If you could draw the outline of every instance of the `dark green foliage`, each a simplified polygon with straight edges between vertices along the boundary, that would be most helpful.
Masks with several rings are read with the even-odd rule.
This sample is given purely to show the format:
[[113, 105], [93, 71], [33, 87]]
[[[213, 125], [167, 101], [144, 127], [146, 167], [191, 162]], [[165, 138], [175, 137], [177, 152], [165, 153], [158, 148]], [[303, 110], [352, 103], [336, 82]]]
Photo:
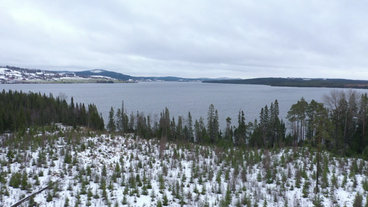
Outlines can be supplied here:
[[328, 172], [328, 168], [326, 165], [325, 167], [322, 174], [322, 182], [321, 187], [324, 188], [328, 187], [329, 185], [327, 174]]
[[14, 158], [14, 154], [13, 154], [12, 150], [9, 150], [6, 156], [8, 159], [9, 163], [12, 163]]
[[227, 188], [225, 197], [224, 202], [226, 206], [229, 206], [230, 205], [232, 200], [231, 193], [229, 186]]
[[162, 174], [160, 174], [159, 177], [159, 189], [161, 190], [165, 189], [165, 184], [164, 179]]
[[368, 180], [366, 179], [362, 181], [362, 184], [363, 190], [367, 192], [368, 190]]
[[28, 180], [26, 171], [23, 171], [21, 183], [21, 189], [23, 190], [27, 190], [28, 188], [28, 181], [26, 180]]
[[283, 121], [279, 119], [279, 107], [278, 102], [276, 99], [275, 102], [270, 104], [270, 109], [267, 105], [261, 109], [260, 115], [260, 119], [259, 124], [256, 119], [254, 123], [248, 123], [248, 127], [250, 130], [249, 145], [253, 147], [260, 147], [271, 148], [275, 147], [281, 143], [285, 143], [285, 133], [286, 129]]
[[205, 183], [202, 187], [202, 191], [201, 194], [204, 195], [206, 194], [206, 186]]
[[111, 109], [109, 113], [109, 118], [108, 118], [109, 120], [107, 126], [107, 130], [111, 132], [114, 132], [116, 130], [116, 126], [114, 118], [114, 110], [112, 106]]
[[254, 78], [252, 79], [242, 79], [220, 80], [212, 80], [202, 81], [205, 83], [220, 83], [243, 84], [251, 84], [264, 85], [277, 86], [300, 87], [318, 87], [341, 88], [367, 88], [368, 81], [362, 80], [337, 79], [313, 79], [306, 81], [302, 78]]
[[71, 156], [70, 151], [67, 151], [64, 158], [64, 163], [71, 164], [72, 162], [72, 154]]
[[109, 122], [107, 128], [111, 131], [115, 131], [115, 125], [118, 131], [133, 132], [139, 137], [145, 138], [160, 137], [165, 140], [191, 142], [202, 144], [213, 144], [221, 146], [231, 146], [235, 145], [239, 147], [243, 147], [247, 144], [252, 147], [258, 147], [263, 146], [270, 147], [274, 147], [285, 141], [285, 135], [286, 127], [282, 120], [279, 119], [279, 111], [277, 99], [271, 106], [269, 110], [267, 105], [264, 110], [266, 113], [261, 116], [262, 121], [259, 125], [257, 122], [246, 124], [244, 111], [239, 112], [237, 127], [232, 127], [230, 118], [227, 119], [227, 125], [224, 134], [219, 128], [219, 116], [212, 103], [208, 109], [207, 122], [205, 124], [205, 119], [201, 117], [193, 123], [192, 117], [189, 111], [187, 120], [180, 116], [176, 119], [175, 117], [170, 117], [169, 109], [165, 108], [161, 114], [159, 120], [152, 122], [150, 116], [145, 116], [137, 111], [136, 115], [133, 113], [130, 114], [130, 121], [127, 115], [123, 113], [123, 109], [118, 109], [115, 115], [112, 107], [109, 114]]
[[145, 185], [143, 185], [142, 189], [142, 193], [141, 191], [142, 195], [148, 195], [149, 191], [148, 193], [147, 186]]
[[[331, 183], [334, 188], [338, 188], [338, 181], [336, 176], [334, 172], [331, 179]], [[363, 190], [364, 188], [364, 183], [363, 185]]]
[[257, 181], [260, 182], [262, 181], [262, 176], [260, 172], [258, 172], [257, 177]]
[[300, 188], [301, 176], [300, 170], [298, 168], [296, 171], [295, 180], [296, 178], [295, 182], [295, 186], [296, 188]]
[[34, 199], [34, 196], [31, 196], [29, 200], [28, 206], [30, 207], [35, 206], [37, 206], [37, 204]]
[[142, 185], [142, 184], [139, 174], [137, 174], [136, 177], [136, 182], [139, 187], [143, 186]]
[[62, 123], [74, 127], [78, 125], [87, 126], [93, 129], [102, 130], [104, 129], [104, 125], [102, 117], [98, 112], [96, 106], [92, 104], [89, 105], [87, 111], [84, 104], [74, 104], [73, 97], [71, 100], [71, 104], [67, 104], [66, 100], [62, 100], [60, 97], [54, 98], [51, 93], [48, 97], [45, 94], [41, 95], [41, 93], [31, 93], [33, 92], [26, 93], [15, 91], [14, 92], [10, 90], [7, 93], [4, 89], [0, 95], [0, 133], [7, 131], [13, 132], [14, 131], [23, 130], [31, 126], [44, 126], [53, 123]]
[[163, 205], [161, 200], [158, 200], [157, 203], [157, 207], [162, 207]]
[[266, 183], [269, 184], [273, 183], [272, 174], [271, 170], [267, 170], [266, 175]]
[[353, 207], [360, 207], [364, 205], [362, 205], [363, 197], [359, 192], [358, 192], [355, 197], [353, 204]]
[[312, 202], [314, 206], [319, 207], [323, 207], [324, 205], [322, 203], [323, 199], [321, 198], [319, 194], [318, 194], [314, 196], [314, 198], [313, 202]]
[[22, 177], [21, 173], [17, 172], [18, 173], [13, 173], [10, 179], [9, 184], [11, 186], [15, 188], [19, 188], [19, 187], [22, 182]]
[[[239, 111], [238, 118], [238, 126], [236, 130], [234, 132], [235, 136], [234, 137], [234, 144], [237, 146], [239, 146], [247, 142], [246, 138], [247, 140], [246, 130], [246, 126], [244, 113], [243, 111]], [[229, 125], [231, 124], [229, 123], [231, 119], [226, 121], [228, 122], [228, 126]], [[227, 132], [230, 134], [231, 134], [231, 131]], [[230, 130], [230, 129], [231, 128], [227, 129]]]
[[166, 192], [163, 196], [162, 201], [162, 205], [164, 206], [168, 206], [169, 205], [168, 201], [169, 202], [167, 197]]
[[[201, 144], [211, 144], [219, 146], [255, 147], [272, 148], [276, 149], [281, 146], [294, 145], [316, 147], [320, 146], [324, 150], [329, 150], [344, 155], [353, 155], [360, 154], [368, 157], [368, 147], [367, 137], [368, 99], [366, 94], [360, 97], [354, 92], [337, 92], [330, 95], [330, 102], [326, 101], [326, 106], [313, 100], [309, 104], [302, 98], [290, 108], [287, 118], [292, 126], [292, 133], [286, 136], [285, 133], [286, 129], [285, 124], [279, 117], [279, 104], [277, 100], [261, 109], [259, 120], [252, 123], [245, 124], [245, 113], [239, 110], [237, 126], [231, 126], [231, 118], [226, 120], [227, 125], [223, 134], [219, 127], [219, 119], [217, 111], [211, 103], [208, 111], [206, 124], [202, 117], [194, 121], [188, 112], [188, 118], [178, 117], [171, 117], [167, 107], [160, 115], [159, 120], [152, 120], [150, 116], [146, 116], [142, 113], [132, 113], [129, 118], [124, 112], [124, 104], [115, 113], [112, 107], [109, 116], [109, 123], [107, 127], [109, 131], [132, 132], [141, 138], [164, 137], [168, 140], [174, 141], [193, 142]], [[69, 104], [61, 97], [54, 98], [51, 94], [48, 96], [37, 93], [7, 92], [3, 90], [0, 94], [0, 133], [7, 131], [18, 131], [19, 135], [14, 136], [14, 140], [24, 135], [24, 129], [34, 125], [34, 129], [30, 129], [29, 141], [34, 138], [32, 134], [40, 126], [44, 132], [46, 126], [52, 123], [59, 122], [75, 127], [81, 125], [87, 126], [94, 129], [103, 130], [104, 126], [103, 120], [95, 105], [76, 104], [72, 97]], [[71, 133], [64, 135], [69, 142], [80, 142], [80, 137], [76, 137]], [[74, 159], [67, 151], [64, 158], [65, 163], [75, 164]], [[273, 182], [274, 171], [266, 171], [263, 175], [267, 177], [267, 182]], [[9, 162], [16, 161], [16, 156], [9, 150], [7, 156]], [[357, 173], [362, 173], [362, 168], [355, 163], [352, 172]], [[37, 161], [37, 166], [44, 166], [48, 164], [43, 162], [42, 155]], [[81, 143], [82, 150], [88, 149], [87, 143]], [[33, 148], [45, 144], [40, 140]], [[303, 167], [302, 177], [308, 180]], [[116, 172], [115, 177], [119, 178], [121, 173]], [[280, 163], [285, 166], [285, 162]]]
[[107, 176], [107, 169], [105, 165], [103, 165], [103, 167], [101, 175], [103, 176]]
[[120, 177], [121, 176], [121, 172], [119, 163], [117, 163], [115, 168], [115, 172], [119, 175], [116, 176]]
[[302, 192], [303, 194], [303, 198], [307, 198], [309, 194], [309, 188], [310, 184], [307, 180], [304, 184]]
[[213, 104], [211, 104], [208, 111], [207, 124], [207, 128], [209, 139], [209, 143], [215, 143], [218, 141], [219, 133], [219, 120], [217, 109], [216, 111]]
[[53, 198], [52, 194], [51, 194], [49, 190], [47, 196], [46, 200], [47, 202], [51, 202]]

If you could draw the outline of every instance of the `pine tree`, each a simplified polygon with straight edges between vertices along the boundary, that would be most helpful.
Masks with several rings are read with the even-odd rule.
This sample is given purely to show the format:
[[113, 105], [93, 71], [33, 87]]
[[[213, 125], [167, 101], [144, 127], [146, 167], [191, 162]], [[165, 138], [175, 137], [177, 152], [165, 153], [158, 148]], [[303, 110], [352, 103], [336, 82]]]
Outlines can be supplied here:
[[231, 193], [229, 186], [228, 184], [225, 197], [225, 202], [226, 206], [229, 206], [230, 205], [232, 200]]
[[115, 132], [116, 128], [114, 117], [114, 110], [112, 106], [111, 109], [109, 113], [109, 120], [107, 126], [107, 130], [111, 132], [109, 133]]
[[303, 198], [307, 198], [309, 194], [309, 187], [310, 183], [307, 181], [305, 181], [302, 192], [303, 192]]
[[165, 192], [162, 199], [162, 205], [164, 206], [168, 206], [169, 205], [168, 201], [169, 203], [167, 196]]
[[9, 185], [15, 188], [19, 188], [19, 187], [21, 183], [22, 175], [18, 172], [16, 173], [12, 173], [9, 183]]
[[231, 125], [231, 119], [232, 118], [228, 117], [226, 119], [226, 127], [225, 134], [224, 138], [226, 142], [227, 141], [233, 142], [233, 133]]
[[194, 126], [194, 134], [195, 134], [193, 142], [195, 143], [199, 143], [202, 139], [201, 138], [201, 134], [200, 125], [198, 121], [199, 120], [196, 120]]
[[235, 143], [235, 144], [239, 146], [245, 144], [246, 142], [246, 131], [245, 116], [243, 111], [239, 111], [238, 118], [238, 126], [236, 135], [237, 139]]
[[50, 192], [49, 190], [47, 196], [46, 200], [47, 202], [51, 202], [53, 198], [51, 193]]
[[193, 124], [192, 117], [190, 112], [188, 112], [188, 120], [187, 124], [188, 134], [187, 140], [191, 142], [194, 142], [193, 129]]
[[34, 199], [34, 196], [31, 196], [29, 200], [29, 202], [28, 206], [37, 206], [37, 204]]
[[160, 190], [164, 190], [165, 188], [165, 184], [164, 179], [162, 174], [160, 174], [159, 177], [159, 188]]
[[122, 116], [123, 118], [122, 112], [120, 108], [118, 108], [118, 109], [115, 116], [116, 130], [122, 133], [123, 129], [123, 121]]
[[27, 190], [28, 188], [28, 180], [26, 171], [24, 170], [22, 175], [21, 188], [23, 190]]
[[215, 109], [213, 104], [211, 104], [208, 111], [207, 122], [207, 129], [209, 138], [209, 142], [212, 143], [213, 143], [217, 142], [219, 130], [218, 113]]
[[106, 165], [103, 165], [103, 167], [101, 175], [103, 176], [107, 176], [107, 170]]
[[207, 191], [206, 190], [206, 184], [203, 184], [201, 194], [204, 195], [205, 195]]
[[162, 202], [163, 201], [159, 200], [158, 199], [156, 207], [157, 206], [158, 207], [162, 207], [163, 205], [162, 206]]
[[65, 198], [64, 207], [69, 207], [70, 206], [69, 203], [69, 198], [67, 197]]
[[298, 188], [300, 188], [301, 176], [300, 170], [298, 168], [296, 171], [295, 179], [296, 179], [295, 183], [295, 187]]
[[182, 116], [178, 116], [178, 122], [176, 126], [176, 136], [178, 140], [185, 140], [183, 139], [184, 137], [184, 131], [183, 124], [183, 120]]
[[355, 197], [353, 204], [353, 207], [359, 207], [363, 206], [362, 202], [363, 200], [363, 196], [358, 192]]
[[273, 181], [271, 169], [268, 169], [266, 173], [266, 183], [269, 184], [273, 183]]
[[327, 176], [328, 171], [328, 167], [327, 164], [324, 168], [322, 175], [322, 182], [321, 187], [324, 188], [329, 187], [328, 177]]

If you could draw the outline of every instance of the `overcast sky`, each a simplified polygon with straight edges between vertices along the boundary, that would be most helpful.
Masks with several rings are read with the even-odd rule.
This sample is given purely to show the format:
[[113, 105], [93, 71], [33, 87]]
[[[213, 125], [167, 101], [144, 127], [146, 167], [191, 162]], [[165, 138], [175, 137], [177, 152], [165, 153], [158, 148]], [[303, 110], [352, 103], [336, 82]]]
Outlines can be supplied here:
[[252, 78], [257, 77], [288, 77], [333, 78], [368, 79], [368, 1], [356, 0], [264, 0], [260, 1], [236, 0], [165, 0], [133, 0], [129, 1], [117, 0], [77, 0], [31, 0], [27, 1], [13, 0], [0, 0], [0, 65], [9, 65], [47, 70], [79, 70], [104, 69], [134, 76], [153, 76], [210, 77]]

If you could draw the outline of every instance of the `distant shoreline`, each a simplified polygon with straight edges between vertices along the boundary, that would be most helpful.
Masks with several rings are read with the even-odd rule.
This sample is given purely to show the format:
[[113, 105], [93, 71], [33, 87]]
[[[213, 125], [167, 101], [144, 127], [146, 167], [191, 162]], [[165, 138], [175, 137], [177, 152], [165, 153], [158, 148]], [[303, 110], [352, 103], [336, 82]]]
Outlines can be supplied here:
[[250, 84], [265, 85], [277, 87], [308, 87], [331, 88], [347, 88], [364, 89], [368, 89], [368, 81], [364, 80], [360, 80], [338, 79], [313, 79], [291, 78], [257, 78], [253, 79], [246, 79], [224, 80], [219, 80], [203, 81], [203, 83], [211, 83], [234, 84]]
[[107, 83], [111, 84], [116, 83], [133, 83], [135, 82], [121, 81], [39, 81], [35, 82], [31, 81], [13, 81], [15, 82], [10, 82], [0, 83], [1, 84], [85, 84], [102, 83]]

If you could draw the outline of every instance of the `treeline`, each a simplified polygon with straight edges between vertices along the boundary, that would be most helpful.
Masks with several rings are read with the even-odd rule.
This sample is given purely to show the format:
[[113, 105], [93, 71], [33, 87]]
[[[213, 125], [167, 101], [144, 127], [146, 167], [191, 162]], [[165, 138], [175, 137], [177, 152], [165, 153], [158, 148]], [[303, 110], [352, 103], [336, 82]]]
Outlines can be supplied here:
[[161, 112], [159, 117], [146, 116], [142, 113], [138, 112], [127, 115], [124, 111], [124, 105], [115, 112], [111, 106], [107, 128], [109, 132], [134, 133], [141, 138], [151, 138], [155, 137], [162, 138], [172, 141], [179, 141], [203, 144], [225, 145], [229, 146], [270, 148], [288, 146], [302, 146], [321, 147], [337, 154], [350, 156], [359, 154], [368, 158], [368, 128], [367, 124], [368, 116], [368, 101], [367, 94], [360, 95], [355, 91], [339, 91], [335, 90], [324, 97], [324, 103], [320, 103], [314, 100], [307, 102], [302, 97], [297, 103], [293, 104], [287, 114], [286, 118], [289, 130], [287, 132], [285, 123], [279, 116], [279, 104], [277, 100], [261, 109], [259, 119], [252, 122], [246, 123], [245, 115], [243, 111], [239, 111], [237, 120], [233, 121], [229, 116], [226, 120], [226, 127], [222, 131], [219, 127], [219, 121], [218, 112], [213, 105], [210, 105], [206, 119], [201, 117], [197, 120], [193, 120], [190, 111], [187, 116], [170, 117], [169, 109], [166, 108]]
[[237, 120], [234, 125], [230, 117], [226, 118], [226, 128], [222, 131], [219, 126], [219, 119], [218, 112], [212, 104], [209, 107], [206, 119], [202, 117], [193, 121], [190, 111], [186, 117], [180, 116], [176, 117], [171, 117], [168, 107], [161, 112], [159, 117], [146, 116], [142, 113], [138, 112], [127, 115], [124, 111], [124, 105], [116, 111], [111, 107], [107, 126], [107, 130], [111, 132], [128, 133], [134, 133], [138, 136], [144, 138], [151, 138], [155, 137], [167, 139], [169, 141], [179, 141], [196, 143], [200, 144], [229, 145], [234, 146], [267, 147], [284, 146], [291, 141], [286, 140], [286, 130], [285, 123], [279, 117], [279, 107], [277, 99], [275, 102], [261, 109], [259, 122], [257, 121], [246, 123], [245, 119], [245, 115], [243, 111], [239, 111]]
[[[142, 138], [159, 138], [171, 141], [187, 142], [223, 146], [228, 146], [264, 148], [274, 148], [286, 146], [302, 146], [321, 147], [337, 154], [350, 156], [358, 154], [368, 158], [368, 99], [367, 94], [360, 94], [355, 91], [334, 90], [324, 97], [324, 104], [313, 100], [308, 103], [303, 97], [297, 103], [293, 104], [287, 114], [286, 123], [279, 117], [279, 104], [277, 100], [272, 103], [261, 108], [258, 119], [247, 123], [243, 111], [239, 111], [237, 120], [232, 120], [229, 116], [226, 120], [226, 125], [224, 129], [220, 129], [218, 112], [212, 103], [209, 107], [207, 117], [193, 120], [190, 112], [185, 116], [172, 117], [167, 107], [158, 115], [153, 116], [138, 112], [129, 114], [125, 113], [124, 104], [115, 111], [113, 107], [111, 108], [106, 129], [112, 133], [133, 133]], [[85, 126], [97, 130], [104, 130], [104, 122], [101, 114], [99, 114], [95, 105], [91, 104], [86, 107], [82, 104], [75, 104], [72, 97], [69, 105], [63, 98], [38, 93], [7, 92], [3, 90], [0, 94], [0, 133], [24, 130], [31, 126], [42, 126], [57, 122], [72, 126]]]
[[256, 84], [274, 86], [299, 87], [318, 87], [341, 88], [368, 88], [368, 81], [364, 80], [337, 79], [313, 79], [291, 78], [255, 78], [253, 79], [240, 79], [222, 80], [218, 80], [202, 81], [205, 83], [216, 83], [239, 84]]
[[93, 104], [89, 104], [86, 108], [84, 104], [75, 104], [72, 97], [69, 105], [66, 100], [59, 97], [54, 98], [52, 94], [48, 96], [40, 93], [31, 93], [33, 92], [26, 93], [9, 90], [7, 93], [4, 89], [0, 95], [0, 133], [18, 131], [22, 131], [31, 126], [40, 126], [49, 125], [52, 123], [62, 123], [71, 126], [86, 126], [92, 129], [99, 130], [104, 130], [104, 122], [101, 114], [98, 113], [97, 107]]
[[302, 143], [308, 145], [316, 146], [319, 144], [323, 147], [337, 154], [351, 156], [357, 154], [361, 154], [366, 158], [368, 158], [367, 121], [368, 119], [368, 101], [367, 94], [360, 94], [352, 90], [347, 91], [341, 90], [334, 90], [329, 94], [324, 96], [324, 103], [319, 103], [313, 100], [308, 104], [302, 97], [296, 104], [293, 104], [288, 112], [287, 118], [291, 126], [291, 135], [295, 142]]

